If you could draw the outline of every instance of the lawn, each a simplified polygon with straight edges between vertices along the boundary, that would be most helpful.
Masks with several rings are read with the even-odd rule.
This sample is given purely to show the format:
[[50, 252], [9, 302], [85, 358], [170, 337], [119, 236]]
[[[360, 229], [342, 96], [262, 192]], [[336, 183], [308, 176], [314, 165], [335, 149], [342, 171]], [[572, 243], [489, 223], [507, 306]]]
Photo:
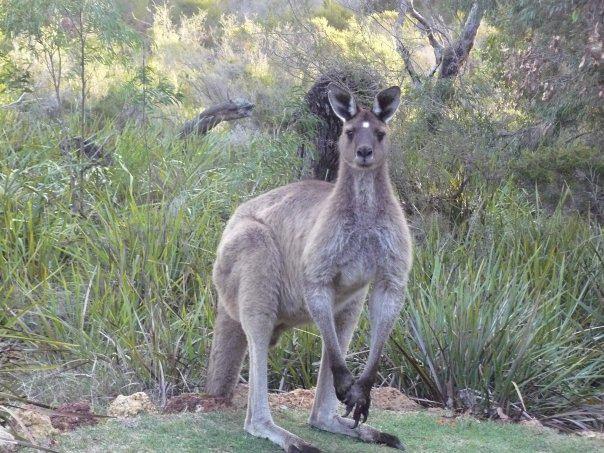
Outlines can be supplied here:
[[[241, 410], [220, 412], [173, 415], [149, 415], [131, 419], [113, 420], [95, 427], [84, 428], [62, 436], [58, 444], [58, 450], [66, 452], [82, 451], [99, 452], [252, 452], [256, 453], [281, 451], [268, 440], [253, 438], [242, 430], [244, 414]], [[506, 424], [476, 420], [468, 418], [448, 419], [426, 412], [396, 413], [384, 411], [375, 411], [370, 414], [370, 420], [373, 425], [401, 437], [409, 452], [575, 452], [579, 451], [583, 453], [604, 451], [604, 441], [560, 434], [548, 429], [540, 429], [514, 424]], [[300, 411], [284, 410], [274, 413], [277, 423], [306, 439], [325, 452], [385, 452], [394, 450], [363, 443], [310, 428], [305, 422], [306, 414]]]

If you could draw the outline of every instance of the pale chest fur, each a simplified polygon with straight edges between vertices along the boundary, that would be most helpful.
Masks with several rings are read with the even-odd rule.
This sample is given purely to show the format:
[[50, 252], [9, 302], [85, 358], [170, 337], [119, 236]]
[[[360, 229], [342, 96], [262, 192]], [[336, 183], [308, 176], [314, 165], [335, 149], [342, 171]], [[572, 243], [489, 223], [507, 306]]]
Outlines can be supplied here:
[[400, 264], [400, 258], [405, 254], [403, 233], [394, 226], [373, 221], [369, 222], [342, 223], [324, 234], [321, 247], [312, 247], [316, 251], [320, 251], [315, 258], [308, 261], [308, 265], [315, 268], [307, 269], [308, 275], [312, 276], [313, 280], [332, 283], [336, 292], [348, 293], [353, 292], [367, 285], [383, 274], [391, 275]]
[[391, 189], [385, 167], [374, 173], [351, 173], [347, 166], [342, 166], [343, 171], [333, 192], [325, 204], [310, 234], [303, 255], [303, 263], [306, 285], [314, 286], [329, 285], [338, 293], [350, 293], [366, 286], [374, 280], [386, 280], [392, 283], [391, 287], [402, 288], [405, 284], [410, 263], [410, 244], [409, 233], [403, 213]]

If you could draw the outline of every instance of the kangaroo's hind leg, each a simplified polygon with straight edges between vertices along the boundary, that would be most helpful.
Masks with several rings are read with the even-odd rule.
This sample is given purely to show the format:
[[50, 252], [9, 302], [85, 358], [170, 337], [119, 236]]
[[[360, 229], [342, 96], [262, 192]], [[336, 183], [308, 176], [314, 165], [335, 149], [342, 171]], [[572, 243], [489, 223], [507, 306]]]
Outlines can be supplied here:
[[280, 253], [267, 227], [260, 223], [251, 220], [239, 231], [245, 239], [238, 260], [239, 279], [237, 300], [239, 320], [247, 338], [250, 362], [248, 406], [244, 428], [252, 435], [269, 439], [288, 452], [319, 452], [319, 450], [307, 443], [299, 437], [276, 425], [271, 416], [268, 400], [267, 365], [269, 347], [277, 321], [278, 314], [281, 265]]

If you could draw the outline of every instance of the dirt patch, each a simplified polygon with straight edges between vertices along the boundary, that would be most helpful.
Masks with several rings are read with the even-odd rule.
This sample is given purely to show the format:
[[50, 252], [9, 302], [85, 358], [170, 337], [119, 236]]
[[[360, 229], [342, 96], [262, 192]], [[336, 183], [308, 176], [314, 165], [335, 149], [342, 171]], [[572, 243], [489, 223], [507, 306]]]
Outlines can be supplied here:
[[169, 399], [167, 403], [163, 408], [163, 412], [168, 414], [186, 412], [207, 412], [224, 409], [232, 406], [226, 398], [224, 398], [207, 396], [194, 393], [185, 393]]
[[275, 393], [269, 394], [269, 403], [271, 406], [279, 408], [283, 406], [288, 408], [311, 409], [314, 401], [315, 389], [296, 389], [292, 391], [284, 393]]
[[247, 407], [247, 405], [249, 386], [246, 384], [238, 384], [235, 389], [231, 403], [235, 409], [242, 409]]
[[604, 441], [604, 432], [597, 432], [589, 430], [582, 430], [584, 431], [579, 431], [578, 434], [583, 437], [589, 438], [600, 439], [598, 440]]
[[120, 417], [129, 417], [144, 413], [156, 413], [157, 409], [144, 392], [138, 392], [128, 396], [120, 395], [110, 404], [107, 413], [109, 416]]
[[[371, 392], [372, 406], [377, 409], [399, 411], [413, 411], [421, 409], [421, 406], [406, 396], [397, 389], [390, 387], [373, 388]], [[292, 391], [283, 393], [269, 393], [269, 403], [274, 408], [278, 408], [285, 407], [295, 409], [311, 409], [314, 401], [315, 389], [296, 389]], [[238, 409], [245, 408], [247, 404], [248, 386], [244, 384], [239, 384], [235, 389], [232, 401], [233, 407]]]
[[52, 445], [52, 436], [60, 432], [53, 427], [49, 416], [42, 412], [36, 406], [26, 405], [21, 408], [16, 410], [12, 415], [13, 420], [12, 427], [15, 432], [28, 440], [32, 443], [46, 447]]
[[392, 387], [380, 387], [371, 389], [371, 403], [374, 408], [385, 410], [402, 411], [404, 412], [409, 411], [413, 411], [421, 409], [420, 405], [405, 395], [397, 389]]
[[98, 423], [98, 418], [91, 412], [89, 403], [85, 401], [79, 402], [60, 405], [50, 417], [51, 422], [53, 427], [62, 431], [70, 431], [82, 426], [90, 426]]
[[533, 419], [525, 420], [520, 421], [519, 424], [538, 430], [542, 430], [545, 429], [541, 422], [534, 418]]

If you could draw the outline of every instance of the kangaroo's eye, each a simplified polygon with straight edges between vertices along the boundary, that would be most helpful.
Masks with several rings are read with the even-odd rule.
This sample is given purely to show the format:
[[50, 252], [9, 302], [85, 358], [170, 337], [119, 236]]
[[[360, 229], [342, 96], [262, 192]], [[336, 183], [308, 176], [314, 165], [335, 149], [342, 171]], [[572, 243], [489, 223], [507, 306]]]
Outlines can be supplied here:
[[376, 136], [378, 140], [378, 141], [382, 141], [386, 134], [382, 131], [376, 131]]
[[354, 130], [350, 129], [345, 132], [347, 136], [350, 140], [352, 140], [354, 136]]

